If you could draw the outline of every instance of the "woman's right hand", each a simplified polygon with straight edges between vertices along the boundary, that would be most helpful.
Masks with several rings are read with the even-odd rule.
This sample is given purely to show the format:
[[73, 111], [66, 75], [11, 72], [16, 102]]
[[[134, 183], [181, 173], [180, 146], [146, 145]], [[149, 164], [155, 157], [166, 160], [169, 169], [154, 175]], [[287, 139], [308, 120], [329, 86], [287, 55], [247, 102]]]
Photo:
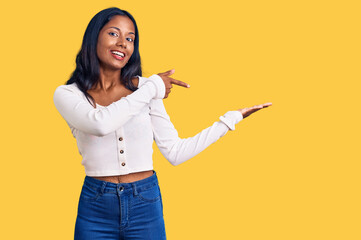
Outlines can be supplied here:
[[162, 79], [165, 85], [166, 90], [165, 93], [164, 99], [167, 98], [171, 91], [172, 86], [173, 88], [172, 84], [175, 84], [184, 87], [189, 88], [190, 86], [190, 85], [184, 82], [174, 79], [170, 77], [169, 76], [173, 74], [176, 71], [173, 69], [163, 73], [159, 73], [156, 75], [159, 75]]
[[244, 118], [257, 111], [263, 108], [265, 108], [272, 105], [272, 103], [263, 103], [265, 104], [257, 105], [256, 105], [252, 107], [248, 108], [238, 109], [238, 111], [240, 111], [242, 113], [243, 117]]

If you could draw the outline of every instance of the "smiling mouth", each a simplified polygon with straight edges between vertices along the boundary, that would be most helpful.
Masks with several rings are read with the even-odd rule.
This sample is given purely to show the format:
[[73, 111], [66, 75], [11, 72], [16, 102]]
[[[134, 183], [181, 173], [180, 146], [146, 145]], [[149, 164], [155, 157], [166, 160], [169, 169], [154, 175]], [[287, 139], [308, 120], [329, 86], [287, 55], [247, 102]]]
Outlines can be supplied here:
[[110, 51], [114, 58], [118, 59], [119, 60], [123, 60], [125, 58], [125, 54], [121, 52], [117, 51]]

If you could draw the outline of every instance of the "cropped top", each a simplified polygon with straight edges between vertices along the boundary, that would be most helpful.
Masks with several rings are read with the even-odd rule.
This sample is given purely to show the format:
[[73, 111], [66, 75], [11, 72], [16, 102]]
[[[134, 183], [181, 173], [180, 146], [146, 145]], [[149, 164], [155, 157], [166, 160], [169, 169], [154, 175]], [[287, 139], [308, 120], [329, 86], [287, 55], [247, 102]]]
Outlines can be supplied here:
[[154, 140], [162, 155], [173, 165], [177, 165], [195, 156], [224, 135], [230, 130], [235, 130], [235, 124], [244, 119], [240, 111], [229, 111], [220, 117], [220, 121], [216, 121], [210, 126], [192, 137], [180, 138], [165, 109], [163, 102], [165, 91], [165, 85], [160, 76], [155, 74], [147, 78], [139, 76], [138, 89], [132, 93], [107, 106], [96, 105], [96, 109], [91, 105], [75, 83], [57, 86], [53, 96], [55, 106], [70, 128], [73, 135], [76, 139], [79, 153], [82, 157], [82, 164], [85, 168], [86, 176], [108, 176], [121, 175], [154, 169], [152, 157], [153, 152], [152, 145]]

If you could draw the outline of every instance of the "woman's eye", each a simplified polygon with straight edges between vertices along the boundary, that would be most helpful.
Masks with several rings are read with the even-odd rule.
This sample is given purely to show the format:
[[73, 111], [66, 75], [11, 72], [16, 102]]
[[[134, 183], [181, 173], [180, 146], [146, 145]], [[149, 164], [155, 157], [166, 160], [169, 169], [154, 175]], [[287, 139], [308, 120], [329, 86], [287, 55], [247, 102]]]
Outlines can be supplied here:
[[113, 32], [110, 32], [109, 35], [116, 36], [117, 36], [117, 34]]
[[132, 42], [135, 41], [131, 38], [127, 38], [128, 41]]

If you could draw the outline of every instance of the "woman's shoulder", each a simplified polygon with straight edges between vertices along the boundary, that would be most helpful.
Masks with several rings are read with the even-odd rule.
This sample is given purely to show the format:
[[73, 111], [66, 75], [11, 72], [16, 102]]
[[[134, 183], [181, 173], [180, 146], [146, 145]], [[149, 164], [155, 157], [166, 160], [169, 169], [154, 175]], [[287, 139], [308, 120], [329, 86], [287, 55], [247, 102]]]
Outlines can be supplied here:
[[81, 92], [81, 91], [78, 87], [76, 83], [74, 82], [75, 83], [61, 85], [56, 88], [55, 91], [56, 92], [70, 91], [76, 93]]
[[74, 83], [61, 85], [56, 88], [53, 95], [54, 99], [60, 99], [67, 96], [73, 95], [82, 96], [84, 95], [81, 90], [80, 90], [75, 82]]
[[74, 83], [68, 84], [59, 85], [57, 88], [64, 89], [75, 89], [79, 90], [78, 86], [77, 85], [75, 81]]

